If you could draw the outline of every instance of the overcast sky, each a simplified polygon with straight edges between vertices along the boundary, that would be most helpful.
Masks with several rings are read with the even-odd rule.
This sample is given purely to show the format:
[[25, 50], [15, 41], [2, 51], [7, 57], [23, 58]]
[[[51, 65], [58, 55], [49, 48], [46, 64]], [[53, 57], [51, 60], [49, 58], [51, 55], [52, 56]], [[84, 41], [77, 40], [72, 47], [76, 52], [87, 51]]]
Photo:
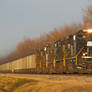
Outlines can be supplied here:
[[65, 24], [69, 24], [73, 22], [81, 22], [82, 20], [82, 16], [83, 12], [82, 9], [84, 9], [90, 4], [90, 0], [0, 0], [0, 55], [2, 55], [11, 50], [14, 49], [18, 42], [22, 41], [26, 37], [38, 37], [45, 32], [48, 32], [54, 29], [54, 28], [58, 28], [63, 25]]

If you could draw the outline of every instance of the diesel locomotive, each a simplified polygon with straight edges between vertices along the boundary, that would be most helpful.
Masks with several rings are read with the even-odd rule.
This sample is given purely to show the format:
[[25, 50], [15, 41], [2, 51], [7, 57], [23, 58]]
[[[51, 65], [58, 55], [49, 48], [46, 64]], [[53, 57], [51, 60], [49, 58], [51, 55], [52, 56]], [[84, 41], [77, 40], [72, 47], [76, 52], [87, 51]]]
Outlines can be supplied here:
[[49, 44], [46, 46], [40, 49], [38, 49], [33, 53], [30, 55], [24, 57], [18, 58], [20, 59], [13, 60], [6, 62], [0, 64], [0, 72], [4, 72], [21, 73], [40, 73], [44, 74], [46, 73], [50, 74], [57, 73], [92, 73], [92, 29], [83, 29], [63, 38], [64, 39], [61, 39]]

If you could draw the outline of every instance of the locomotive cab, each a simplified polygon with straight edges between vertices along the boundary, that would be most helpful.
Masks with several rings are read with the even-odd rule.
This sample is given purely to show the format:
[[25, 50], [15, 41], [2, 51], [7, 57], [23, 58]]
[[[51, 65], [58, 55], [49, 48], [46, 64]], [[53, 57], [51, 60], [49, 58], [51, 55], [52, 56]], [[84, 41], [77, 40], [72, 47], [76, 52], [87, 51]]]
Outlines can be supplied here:
[[83, 31], [86, 35], [85, 39], [86, 43], [86, 47], [85, 45], [86, 51], [82, 54], [82, 58], [83, 58], [87, 61], [92, 61], [92, 29], [86, 29], [88, 30], [83, 30]]
[[87, 51], [83, 52], [82, 57], [83, 59], [84, 57], [85, 61], [90, 61], [91, 63], [92, 59], [92, 41], [88, 41], [87, 43], [86, 50]]
[[[83, 30], [82, 33], [82, 39], [84, 42], [83, 51], [82, 49], [81, 54], [80, 57], [81, 55], [79, 62], [81, 63], [78, 65], [81, 65], [81, 70], [82, 68], [85, 73], [84, 69], [85, 70], [86, 70], [87, 73], [92, 73], [92, 29], [86, 29], [88, 30]], [[81, 42], [82, 42], [82, 41], [81, 40]]]

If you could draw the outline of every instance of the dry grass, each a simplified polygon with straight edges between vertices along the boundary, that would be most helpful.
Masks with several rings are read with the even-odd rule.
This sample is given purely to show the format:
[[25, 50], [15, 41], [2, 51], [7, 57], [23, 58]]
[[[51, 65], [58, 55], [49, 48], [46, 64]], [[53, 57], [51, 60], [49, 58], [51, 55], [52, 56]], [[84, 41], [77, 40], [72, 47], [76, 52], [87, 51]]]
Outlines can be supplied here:
[[3, 76], [0, 76], [0, 92], [11, 92], [15, 90], [17, 88], [21, 86], [30, 82], [32, 83], [36, 83], [37, 81], [32, 79], [28, 80], [30, 79], [26, 79], [16, 78]]
[[77, 75], [25, 75], [17, 74], [19, 75], [13, 74], [15, 75], [8, 74], [6, 75], [11, 77], [4, 77], [6, 76], [2, 77], [1, 75], [0, 80], [0, 92], [92, 92], [92, 76], [88, 76], [84, 75], [83, 76]]

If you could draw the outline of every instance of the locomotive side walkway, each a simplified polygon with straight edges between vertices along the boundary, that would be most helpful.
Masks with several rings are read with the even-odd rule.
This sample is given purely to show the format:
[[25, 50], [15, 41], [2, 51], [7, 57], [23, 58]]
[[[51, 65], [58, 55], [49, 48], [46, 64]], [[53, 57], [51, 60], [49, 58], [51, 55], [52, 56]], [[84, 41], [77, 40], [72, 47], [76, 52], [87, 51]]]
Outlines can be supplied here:
[[21, 86], [20, 86], [13, 91], [16, 92], [92, 92], [92, 75], [46, 75], [30, 74], [0, 74], [0, 76], [4, 76], [8, 77], [17, 78], [24, 79], [24, 78], [29, 80], [33, 80], [37, 81], [35, 83], [29, 82]]

